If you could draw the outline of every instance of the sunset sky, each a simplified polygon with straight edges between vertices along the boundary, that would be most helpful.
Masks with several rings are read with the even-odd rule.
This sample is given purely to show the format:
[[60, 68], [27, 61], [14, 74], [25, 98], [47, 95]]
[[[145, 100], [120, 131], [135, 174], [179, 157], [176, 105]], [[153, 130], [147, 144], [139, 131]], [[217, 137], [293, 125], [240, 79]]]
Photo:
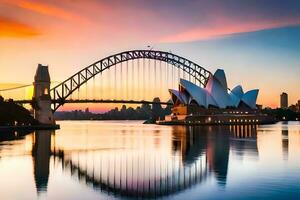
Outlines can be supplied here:
[[276, 108], [279, 104], [279, 96], [282, 91], [289, 93], [289, 103], [296, 103], [300, 96], [300, 1], [290, 0], [263, 0], [259, 1], [249, 0], [192, 0], [188, 1], [176, 0], [43, 0], [0, 0], [0, 87], [5, 85], [18, 83], [25, 84], [31, 83], [38, 63], [49, 65], [52, 81], [57, 82], [62, 81], [84, 67], [106, 56], [126, 50], [137, 49], [147, 49], [148, 44], [156, 50], [170, 51], [193, 61], [213, 72], [218, 68], [223, 68], [227, 74], [229, 88], [238, 84], [242, 84], [246, 90], [260, 88], [258, 103]]

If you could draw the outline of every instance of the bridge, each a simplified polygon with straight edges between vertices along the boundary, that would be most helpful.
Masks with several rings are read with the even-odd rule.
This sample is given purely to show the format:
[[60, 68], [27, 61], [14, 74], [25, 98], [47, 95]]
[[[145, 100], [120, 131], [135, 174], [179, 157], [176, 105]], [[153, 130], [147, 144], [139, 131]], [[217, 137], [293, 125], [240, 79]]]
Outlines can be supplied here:
[[[197, 85], [203, 87], [205, 86], [211, 73], [207, 70], [199, 65], [185, 58], [169, 52], [153, 50], [132, 50], [115, 54], [104, 58], [82, 69], [58, 84], [56, 84], [50, 89], [51, 83], [48, 66], [39, 65], [35, 77], [33, 99], [19, 99], [15, 100], [16, 103], [25, 104], [31, 104], [35, 111], [35, 117], [41, 122], [50, 124], [53, 123], [53, 113], [66, 103], [105, 103], [146, 104], [159, 104], [166, 105], [171, 104], [167, 92], [169, 88], [177, 88], [179, 79], [182, 78], [187, 79]], [[153, 101], [153, 97], [159, 97], [161, 101]], [[1, 95], [8, 90], [0, 90]], [[100, 81], [95, 81], [98, 76]], [[23, 87], [16, 87], [15, 89], [19, 89]], [[92, 86], [88, 87], [89, 82]]]

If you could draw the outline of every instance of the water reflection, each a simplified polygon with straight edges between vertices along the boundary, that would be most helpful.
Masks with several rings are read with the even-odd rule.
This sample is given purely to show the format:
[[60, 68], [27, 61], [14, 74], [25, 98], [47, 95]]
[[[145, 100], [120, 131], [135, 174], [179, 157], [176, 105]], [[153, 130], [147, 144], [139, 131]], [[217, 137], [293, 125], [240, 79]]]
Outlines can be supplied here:
[[[7, 131], [3, 132], [0, 132], [0, 142], [7, 141], [13, 141], [20, 140], [24, 139], [25, 136], [31, 133], [31, 131]], [[0, 144], [1, 146], [1, 142]]]
[[288, 135], [289, 133], [287, 125], [288, 125], [288, 122], [284, 121], [283, 123], [282, 121], [282, 131], [281, 129], [282, 135], [282, 145], [283, 159], [286, 160], [288, 159], [288, 155], [289, 141], [289, 137]]
[[231, 133], [230, 140], [230, 145], [233, 152], [239, 159], [243, 159], [245, 153], [249, 154], [254, 158], [258, 158], [257, 136], [257, 126], [255, 125], [249, 125], [245, 126], [230, 126], [230, 135]]
[[[225, 187], [227, 176], [230, 147], [239, 153], [243, 152], [244, 148], [250, 148], [257, 152], [256, 135], [256, 126], [235, 126], [213, 127], [207, 126], [197, 127], [175, 126], [172, 130], [171, 153], [166, 155], [151, 152], [151, 148], [126, 149], [114, 148], [98, 150], [82, 150], [65, 152], [64, 150], [51, 149], [51, 131], [37, 131], [34, 135], [32, 154], [34, 162], [34, 174], [37, 192], [47, 191], [49, 172], [49, 164], [51, 153], [55, 159], [61, 163], [63, 170], [70, 172], [71, 176], [80, 182], [89, 186], [96, 190], [119, 196], [153, 198], [177, 193], [196, 184], [203, 182], [210, 176], [214, 176], [221, 187]], [[154, 148], [157, 148], [158, 142], [156, 138]], [[128, 137], [125, 133], [124, 137]]]
[[34, 133], [33, 138], [34, 138], [32, 150], [33, 161], [34, 171], [34, 176], [36, 187], [36, 188], [38, 194], [41, 192], [46, 192], [47, 190], [49, 174], [49, 167], [51, 152], [51, 131], [47, 130], [39, 130]]
[[[145, 198], [169, 197], [183, 192], [190, 188], [204, 184], [214, 179], [218, 188], [227, 189], [228, 181], [229, 161], [249, 159], [259, 161], [258, 135], [259, 127], [254, 125], [234, 126], [208, 126], [190, 127], [186, 126], [160, 127], [133, 125], [116, 125], [117, 129], [110, 126], [103, 126], [97, 129], [82, 127], [56, 133], [52, 131], [37, 131], [30, 135], [32, 142], [33, 173], [37, 194], [47, 193], [51, 174], [57, 171], [58, 167], [63, 170], [63, 174], [72, 177], [72, 180], [107, 196], [119, 198], [121, 197], [134, 198], [138, 197]], [[282, 149], [284, 160], [288, 159], [289, 141], [289, 130], [287, 124], [280, 124], [278, 134], [281, 138]], [[26, 135], [10, 133], [4, 140], [23, 139]], [[265, 141], [266, 135], [261, 134], [260, 139]], [[0, 156], [3, 154], [0, 144]], [[8, 145], [2, 141], [2, 145]], [[55, 164], [50, 165], [53, 160]]]

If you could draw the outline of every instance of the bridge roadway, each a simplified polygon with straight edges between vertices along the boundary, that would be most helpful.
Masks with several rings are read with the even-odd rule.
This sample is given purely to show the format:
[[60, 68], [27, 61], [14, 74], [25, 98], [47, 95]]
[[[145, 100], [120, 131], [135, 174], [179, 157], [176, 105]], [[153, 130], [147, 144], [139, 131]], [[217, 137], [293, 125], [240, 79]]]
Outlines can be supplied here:
[[[101, 100], [93, 99], [89, 99], [75, 100], [71, 99], [69, 100], [51, 100], [51, 103], [88, 103], [116, 103], [133, 104], [154, 104], [167, 105], [171, 105], [174, 103], [168, 102], [158, 102], [142, 100], [118, 100], [100, 99]], [[14, 100], [15, 103], [20, 104], [29, 104], [33, 102], [32, 100]]]

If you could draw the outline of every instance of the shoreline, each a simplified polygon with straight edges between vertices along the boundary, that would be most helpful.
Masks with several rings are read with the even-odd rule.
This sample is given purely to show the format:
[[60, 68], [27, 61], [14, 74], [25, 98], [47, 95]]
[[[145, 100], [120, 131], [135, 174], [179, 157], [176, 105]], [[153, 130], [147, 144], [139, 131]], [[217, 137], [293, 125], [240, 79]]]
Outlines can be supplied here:
[[51, 125], [44, 124], [42, 125], [29, 125], [13, 126], [0, 126], [0, 131], [18, 131], [22, 130], [26, 131], [43, 130], [55, 130], [60, 129], [60, 125], [59, 124]]

